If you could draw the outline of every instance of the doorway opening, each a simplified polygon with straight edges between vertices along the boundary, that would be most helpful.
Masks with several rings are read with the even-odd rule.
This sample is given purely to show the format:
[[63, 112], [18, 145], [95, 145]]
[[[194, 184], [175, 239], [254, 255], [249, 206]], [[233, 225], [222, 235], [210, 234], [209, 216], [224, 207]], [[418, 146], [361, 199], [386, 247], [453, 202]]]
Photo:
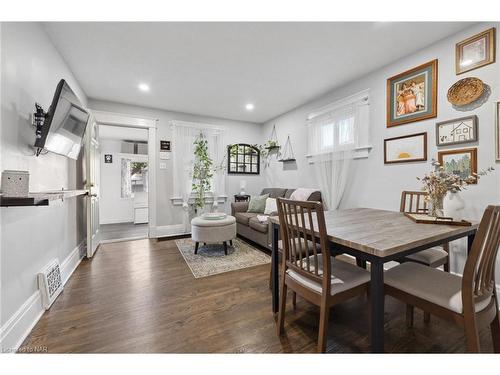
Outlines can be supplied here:
[[99, 124], [99, 142], [101, 151], [100, 170], [100, 214], [101, 242], [110, 242], [126, 240], [148, 238], [150, 217], [149, 196], [150, 188], [149, 184], [150, 164], [148, 153], [148, 129], [140, 128]]

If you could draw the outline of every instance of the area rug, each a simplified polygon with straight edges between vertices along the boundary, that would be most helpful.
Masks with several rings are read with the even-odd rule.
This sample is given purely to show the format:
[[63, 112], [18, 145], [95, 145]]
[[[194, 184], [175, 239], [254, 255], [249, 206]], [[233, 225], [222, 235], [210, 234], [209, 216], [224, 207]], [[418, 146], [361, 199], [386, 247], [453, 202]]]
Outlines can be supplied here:
[[239, 239], [233, 239], [233, 246], [228, 246], [228, 255], [224, 255], [224, 249], [222, 244], [211, 244], [203, 245], [200, 243], [198, 250], [198, 254], [194, 254], [195, 243], [190, 238], [176, 240], [176, 244], [180, 252], [195, 278], [200, 278], [227, 272], [270, 263], [270, 256]]

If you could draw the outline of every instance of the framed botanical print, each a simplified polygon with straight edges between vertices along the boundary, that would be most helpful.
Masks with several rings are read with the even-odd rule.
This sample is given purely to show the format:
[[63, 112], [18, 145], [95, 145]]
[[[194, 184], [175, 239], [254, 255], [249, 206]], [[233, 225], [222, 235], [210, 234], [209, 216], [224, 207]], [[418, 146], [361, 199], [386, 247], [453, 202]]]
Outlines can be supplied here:
[[478, 141], [478, 117], [474, 115], [472, 116], [464, 117], [437, 123], [436, 124], [436, 142], [437, 146], [443, 146], [460, 144], [474, 142]]
[[392, 77], [387, 80], [387, 127], [395, 126], [435, 117], [437, 116], [437, 77], [438, 60], [434, 60], [404, 72]]
[[495, 126], [496, 132], [495, 130], [496, 142], [496, 161], [500, 161], [500, 102], [496, 102], [495, 105], [495, 109], [496, 113], [495, 118]]
[[459, 149], [442, 151], [438, 152], [438, 161], [443, 168], [448, 172], [458, 175], [464, 179], [477, 173], [477, 148], [468, 148], [466, 149]]
[[421, 161], [427, 161], [427, 132], [415, 134], [385, 139], [384, 142], [384, 163], [387, 164]]
[[491, 28], [456, 44], [456, 75], [461, 74], [495, 62], [495, 40], [496, 28]]

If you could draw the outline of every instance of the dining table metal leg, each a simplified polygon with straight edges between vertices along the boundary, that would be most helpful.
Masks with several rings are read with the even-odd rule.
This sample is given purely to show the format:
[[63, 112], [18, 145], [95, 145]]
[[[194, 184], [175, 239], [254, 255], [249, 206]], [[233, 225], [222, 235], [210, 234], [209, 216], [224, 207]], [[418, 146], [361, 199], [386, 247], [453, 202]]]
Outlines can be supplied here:
[[279, 226], [273, 222], [272, 227], [272, 254], [271, 259], [272, 281], [271, 285], [272, 293], [272, 309], [273, 313], [277, 313], [279, 306], [279, 254], [278, 250], [279, 230]]
[[373, 353], [384, 353], [384, 300], [385, 298], [384, 293], [383, 262], [375, 261], [370, 263], [371, 277], [370, 291], [371, 305], [371, 324], [370, 328], [371, 332], [371, 349]]
[[469, 254], [472, 248], [472, 246], [475, 236], [475, 231], [474, 233], [468, 236], [467, 239], [467, 254]]

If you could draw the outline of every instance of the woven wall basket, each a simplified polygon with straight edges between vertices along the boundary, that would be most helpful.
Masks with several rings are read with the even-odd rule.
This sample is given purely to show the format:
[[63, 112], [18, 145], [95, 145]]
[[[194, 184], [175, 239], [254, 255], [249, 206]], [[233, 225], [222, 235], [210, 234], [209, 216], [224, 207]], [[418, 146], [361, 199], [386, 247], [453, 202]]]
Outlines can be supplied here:
[[469, 104], [480, 98], [484, 91], [484, 83], [480, 79], [473, 77], [469, 77], [460, 80], [453, 84], [448, 91], [447, 96], [448, 101], [452, 104], [457, 106], [461, 106]]

